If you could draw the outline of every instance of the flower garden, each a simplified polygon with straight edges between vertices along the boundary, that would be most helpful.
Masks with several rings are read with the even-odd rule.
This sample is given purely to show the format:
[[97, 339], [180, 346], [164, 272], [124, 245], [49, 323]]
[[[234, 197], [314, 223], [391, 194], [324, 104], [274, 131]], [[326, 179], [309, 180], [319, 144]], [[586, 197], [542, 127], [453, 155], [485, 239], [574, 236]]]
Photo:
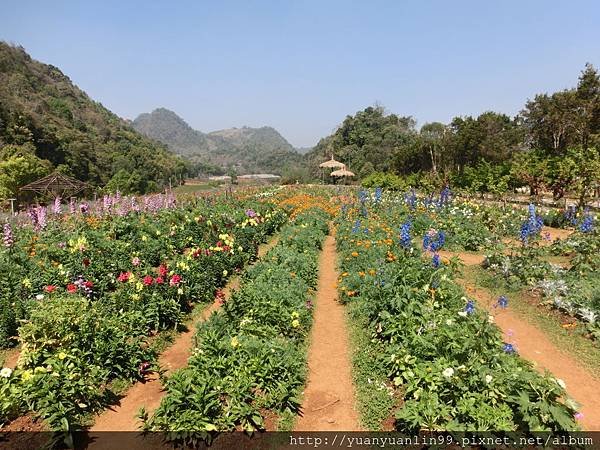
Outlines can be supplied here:
[[[555, 374], [540, 370], [522, 355], [510, 332], [497, 326], [495, 318], [510, 313], [524, 292], [536, 294], [528, 305], [540, 315], [555, 314], [558, 328], [599, 356], [600, 284], [598, 254], [600, 243], [594, 212], [545, 210], [456, 199], [448, 188], [429, 198], [413, 191], [402, 194], [372, 190], [297, 187], [237, 193], [233, 196], [194, 197], [176, 200], [167, 196], [138, 201], [108, 196], [99, 206], [74, 205], [32, 210], [28, 218], [5, 226], [0, 265], [5, 275], [0, 283], [0, 346], [20, 352], [17, 364], [0, 371], [0, 424], [9, 428], [16, 418], [26, 416], [42, 422], [45, 429], [66, 432], [87, 428], [133, 384], [162, 369], [157, 360], [169, 342], [200, 309], [216, 300], [219, 306], [206, 320], [191, 320], [194, 336], [186, 366], [161, 377], [163, 391], [158, 408], [139, 410], [140, 430], [168, 432], [170, 439], [189, 444], [231, 431], [293, 430], [297, 415], [311, 414], [302, 407], [307, 382], [308, 348], [326, 344], [310, 340], [313, 323], [321, 299], [316, 283], [322, 270], [338, 270], [337, 293], [349, 326], [352, 375], [361, 430], [466, 431], [562, 432], [583, 429], [582, 404], [571, 397], [570, 386]], [[337, 267], [322, 268], [318, 261], [326, 235], [336, 236]], [[486, 282], [494, 301], [486, 305], [466, 287], [474, 272]], [[229, 278], [239, 273], [239, 285], [227, 299], [221, 290]], [[257, 246], [276, 235], [276, 244], [257, 260]], [[560, 326], [566, 318], [581, 334]], [[465, 258], [470, 255], [479, 262], [470, 267]]]

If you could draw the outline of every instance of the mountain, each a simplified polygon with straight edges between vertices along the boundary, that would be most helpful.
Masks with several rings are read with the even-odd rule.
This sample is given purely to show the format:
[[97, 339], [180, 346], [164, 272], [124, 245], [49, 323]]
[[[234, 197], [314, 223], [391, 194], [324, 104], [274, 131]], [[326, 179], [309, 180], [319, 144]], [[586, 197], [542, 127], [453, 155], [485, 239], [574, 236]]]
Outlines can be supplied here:
[[228, 169], [234, 169], [238, 174], [262, 172], [282, 173], [288, 168], [301, 164], [303, 158], [286, 139], [272, 127], [251, 128], [247, 127], [227, 129], [205, 133], [193, 129], [175, 113], [165, 108], [158, 108], [152, 112], [139, 115], [132, 123], [133, 127], [142, 134], [165, 144], [174, 152], [200, 164], [204, 172], [222, 172]]
[[10, 45], [0, 41], [0, 199], [16, 194], [18, 187], [50, 172], [56, 170], [96, 186], [103, 186], [124, 191], [141, 193], [158, 189], [169, 182], [169, 178], [177, 178], [185, 173], [186, 163], [180, 158], [171, 153], [163, 144], [151, 140], [134, 130], [128, 122], [122, 119], [91, 98], [71, 82], [57, 67], [39, 62], [31, 58], [22, 47]]

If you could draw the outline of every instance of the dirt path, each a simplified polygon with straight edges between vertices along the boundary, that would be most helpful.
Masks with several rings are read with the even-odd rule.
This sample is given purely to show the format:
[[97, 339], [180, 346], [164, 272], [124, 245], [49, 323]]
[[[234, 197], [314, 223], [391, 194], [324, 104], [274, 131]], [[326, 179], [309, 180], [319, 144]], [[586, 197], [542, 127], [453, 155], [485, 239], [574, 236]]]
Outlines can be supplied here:
[[[137, 383], [131, 387], [117, 405], [97, 417], [94, 426], [90, 428], [91, 436], [94, 432], [109, 431], [137, 431], [139, 427], [139, 422], [136, 416], [142, 406], [150, 413], [157, 409], [164, 394], [158, 375], [153, 373], [145, 382]], [[205, 308], [195, 321], [188, 325], [188, 331], [181, 333], [170, 347], [162, 353], [159, 359], [159, 365], [167, 373], [186, 366], [193, 344], [193, 338], [197, 324], [205, 320], [220, 307], [220, 301], [216, 299], [214, 303]], [[239, 287], [239, 275], [229, 281], [223, 290], [226, 299], [230, 297], [231, 293]], [[276, 237], [266, 244], [259, 246], [258, 257], [263, 257], [277, 242], [278, 238]]]
[[572, 357], [555, 346], [543, 332], [533, 325], [521, 319], [509, 309], [497, 311], [493, 306], [497, 299], [484, 289], [475, 287], [463, 280], [457, 280], [466, 290], [469, 296], [475, 299], [479, 305], [487, 309], [494, 317], [495, 322], [505, 335], [505, 340], [513, 344], [521, 356], [533, 363], [538, 371], [549, 370], [553, 376], [565, 382], [567, 391], [572, 398], [580, 404], [583, 417], [580, 422], [584, 429], [594, 431], [600, 431], [600, 381], [584, 368]]
[[335, 287], [337, 278], [335, 240], [333, 236], [327, 236], [320, 259], [318, 287], [314, 315], [314, 322], [311, 334], [311, 344], [308, 357], [309, 374], [302, 407], [302, 414], [298, 419], [295, 427], [295, 431], [360, 431], [358, 415], [355, 409], [354, 387], [352, 383], [348, 332], [345, 320], [344, 307], [337, 302], [337, 291]]

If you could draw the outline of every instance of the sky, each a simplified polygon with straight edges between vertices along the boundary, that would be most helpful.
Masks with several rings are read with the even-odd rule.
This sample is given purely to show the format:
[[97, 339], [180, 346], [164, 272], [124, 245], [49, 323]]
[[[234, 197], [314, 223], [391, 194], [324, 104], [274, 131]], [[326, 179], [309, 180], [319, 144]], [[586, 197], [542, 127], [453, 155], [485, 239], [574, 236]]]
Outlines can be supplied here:
[[35, 59], [57, 66], [88, 95], [122, 117], [133, 119], [139, 114], [162, 106], [174, 111], [196, 129], [206, 132], [225, 128], [247, 126], [273, 126], [295, 146], [312, 146], [335, 129], [349, 115], [377, 102], [391, 112], [416, 118], [418, 126], [431, 121], [449, 122], [454, 116], [476, 115], [491, 110], [515, 115], [534, 94], [574, 87], [586, 61], [600, 68], [600, 1], [538, 1], [328, 0], [152, 1], [56, 1], [0, 0], [0, 40], [22, 45]]

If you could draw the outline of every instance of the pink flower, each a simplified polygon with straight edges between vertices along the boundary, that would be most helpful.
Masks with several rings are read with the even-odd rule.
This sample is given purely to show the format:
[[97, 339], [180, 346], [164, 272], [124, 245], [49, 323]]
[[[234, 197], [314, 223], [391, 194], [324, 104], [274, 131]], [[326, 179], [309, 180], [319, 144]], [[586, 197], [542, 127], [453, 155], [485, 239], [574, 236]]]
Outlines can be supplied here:
[[139, 266], [141, 262], [140, 258], [138, 257], [134, 257], [132, 260], [132, 264], [135, 266]]
[[575, 420], [579, 421], [583, 419], [584, 415], [582, 414], [584, 413], [578, 412], [574, 415]]
[[117, 279], [120, 282], [126, 282], [128, 281], [130, 277], [130, 273], [128, 272], [121, 272]]
[[70, 293], [72, 294], [77, 292], [77, 286], [75, 284], [69, 283], [66, 288], [68, 293]]
[[156, 284], [163, 284], [164, 282], [164, 278], [161, 276], [160, 276], [155, 279]]
[[88, 280], [83, 283], [84, 287], [88, 289], [92, 289], [94, 285], [93, 282], [92, 282]]
[[175, 274], [171, 277], [170, 281], [170, 285], [173, 286], [178, 286], [181, 281], [182, 277], [176, 274]]
[[45, 287], [46, 292], [51, 293], [55, 291], [56, 290], [56, 286], [53, 285], [49, 285]]
[[153, 277], [149, 275], [148, 275], [143, 278], [143, 284], [147, 286], [152, 285], [154, 281]]
[[161, 277], [165, 277], [168, 273], [168, 269], [167, 269], [166, 265], [162, 264], [159, 267], [159, 274]]

